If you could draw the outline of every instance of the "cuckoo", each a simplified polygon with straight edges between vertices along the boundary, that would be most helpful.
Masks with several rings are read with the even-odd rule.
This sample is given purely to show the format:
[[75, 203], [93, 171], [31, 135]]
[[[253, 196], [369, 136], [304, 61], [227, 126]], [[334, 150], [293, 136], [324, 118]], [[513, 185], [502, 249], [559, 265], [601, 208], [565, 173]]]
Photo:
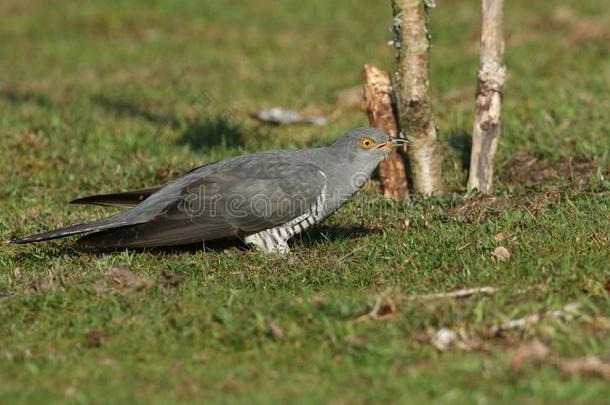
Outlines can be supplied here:
[[96, 220], [13, 240], [12, 243], [23, 244], [82, 234], [77, 243], [89, 246], [107, 248], [141, 248], [185, 245], [232, 238], [238, 238], [262, 251], [284, 254], [289, 251], [288, 241], [297, 234], [319, 223], [333, 213], [359, 191], [376, 168], [389, 154], [393, 147], [407, 142], [401, 138], [393, 138], [373, 128], [359, 128], [348, 131], [330, 146], [312, 149], [268, 151], [244, 155], [203, 165], [161, 186], [130, 192], [89, 196], [73, 200], [73, 204], [89, 204], [125, 208], [118, 214]]

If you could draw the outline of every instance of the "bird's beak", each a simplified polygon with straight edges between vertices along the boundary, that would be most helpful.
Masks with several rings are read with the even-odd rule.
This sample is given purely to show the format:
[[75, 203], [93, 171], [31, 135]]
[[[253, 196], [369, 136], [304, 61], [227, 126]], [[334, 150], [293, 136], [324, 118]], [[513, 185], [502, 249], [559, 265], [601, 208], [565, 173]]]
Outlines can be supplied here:
[[390, 137], [388, 142], [386, 142], [382, 143], [377, 146], [377, 149], [390, 149], [395, 147], [399, 147], [403, 145], [407, 145], [408, 144], [408, 140], [403, 138], [394, 137]]

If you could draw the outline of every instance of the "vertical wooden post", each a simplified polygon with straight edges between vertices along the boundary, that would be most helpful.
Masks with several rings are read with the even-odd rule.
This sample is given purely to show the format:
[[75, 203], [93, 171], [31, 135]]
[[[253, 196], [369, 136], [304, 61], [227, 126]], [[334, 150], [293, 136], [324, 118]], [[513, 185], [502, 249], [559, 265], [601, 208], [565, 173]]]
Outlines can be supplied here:
[[[363, 84], [365, 108], [372, 126], [391, 136], [399, 136], [399, 127], [394, 112], [391, 81], [388, 73], [370, 65], [365, 65], [363, 71], [364, 80]], [[390, 155], [379, 167], [379, 173], [384, 197], [391, 199], [408, 199], [409, 193], [403, 152], [404, 150], [396, 149]]]
[[482, 0], [482, 23], [480, 49], [480, 64], [477, 77], [477, 86], [469, 178], [468, 185], [469, 190], [476, 189], [485, 194], [490, 194], [493, 190], [493, 165], [498, 143], [501, 133], [501, 106], [506, 74], [506, 69], [503, 63], [504, 50], [503, 29], [503, 0]]
[[433, 121], [433, 117], [429, 91], [429, 57], [430, 41], [428, 31], [428, 9], [434, 6], [433, 0], [392, 0], [394, 19], [394, 30], [395, 38], [393, 42], [396, 52], [397, 69], [394, 81], [400, 119], [400, 127], [409, 140], [409, 159], [414, 191], [425, 196], [437, 195], [442, 193], [441, 167], [441, 157], [437, 142], [437, 131]]

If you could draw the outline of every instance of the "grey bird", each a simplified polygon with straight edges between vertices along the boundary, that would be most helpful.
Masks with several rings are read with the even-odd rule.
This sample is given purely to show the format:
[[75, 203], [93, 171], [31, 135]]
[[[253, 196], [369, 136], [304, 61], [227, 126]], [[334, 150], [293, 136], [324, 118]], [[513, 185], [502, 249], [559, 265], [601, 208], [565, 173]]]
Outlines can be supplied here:
[[85, 197], [71, 203], [127, 208], [116, 215], [14, 240], [11, 243], [22, 244], [84, 234], [77, 242], [91, 247], [138, 248], [177, 246], [239, 237], [247, 244], [266, 252], [284, 254], [289, 251], [288, 240], [308, 228], [321, 222], [345, 203], [362, 187], [378, 165], [387, 157], [393, 147], [406, 143], [406, 139], [390, 137], [373, 128], [357, 128], [346, 133], [330, 146], [313, 149], [270, 151], [244, 155], [200, 166], [178, 178], [163, 185], [143, 190]]

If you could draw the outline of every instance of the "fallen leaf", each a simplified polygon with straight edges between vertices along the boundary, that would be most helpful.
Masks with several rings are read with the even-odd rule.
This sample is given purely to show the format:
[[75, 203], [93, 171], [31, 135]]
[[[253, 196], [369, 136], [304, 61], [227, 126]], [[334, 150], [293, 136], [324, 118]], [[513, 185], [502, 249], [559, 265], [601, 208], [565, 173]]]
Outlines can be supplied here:
[[281, 340], [284, 336], [284, 331], [276, 321], [272, 319], [269, 319], [267, 323], [272, 335], [275, 340]]
[[502, 242], [506, 241], [508, 238], [506, 234], [501, 232], [499, 233], [498, 233], [494, 236], [494, 240], [499, 243]]
[[551, 351], [548, 346], [537, 340], [536, 341], [520, 345], [514, 353], [511, 360], [511, 368], [515, 371], [521, 370], [525, 365], [535, 363], [533, 364], [538, 364], [549, 357], [551, 353]]
[[105, 332], [99, 329], [92, 329], [85, 334], [85, 338], [87, 339], [87, 346], [92, 347], [100, 347], [106, 342], [107, 338]]
[[505, 262], [509, 260], [510, 260], [511, 256], [510, 252], [504, 247], [502, 246], [498, 246], [491, 254], [492, 258], [499, 262]]

